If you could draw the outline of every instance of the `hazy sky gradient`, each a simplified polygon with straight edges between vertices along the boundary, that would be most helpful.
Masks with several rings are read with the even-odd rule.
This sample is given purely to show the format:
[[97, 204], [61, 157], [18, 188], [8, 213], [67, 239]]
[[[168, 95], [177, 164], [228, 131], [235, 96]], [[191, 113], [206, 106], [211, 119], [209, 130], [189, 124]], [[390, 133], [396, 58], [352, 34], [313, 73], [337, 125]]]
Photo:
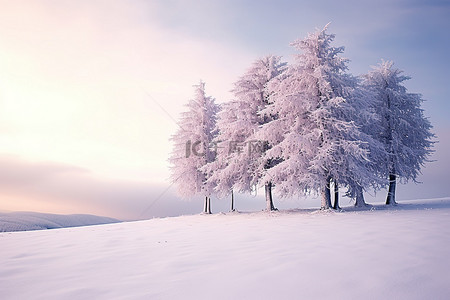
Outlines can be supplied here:
[[[450, 145], [447, 140], [450, 132], [448, 86], [450, 59], [450, 5], [443, 1], [349, 1], [344, 4], [334, 1], [207, 1], [0, 1], [0, 210], [27, 210], [70, 213], [91, 213], [127, 219], [198, 212], [201, 208], [201, 201], [183, 202], [177, 199], [172, 188], [165, 192], [169, 173], [167, 159], [172, 146], [167, 139], [177, 130], [174, 122], [193, 93], [192, 85], [203, 79], [208, 93], [222, 102], [230, 99], [232, 84], [256, 58], [266, 54], [283, 55], [285, 60], [292, 61], [293, 50], [288, 43], [330, 22], [329, 31], [336, 34], [336, 46], [346, 46], [345, 56], [351, 58], [350, 69], [358, 76], [383, 59], [391, 59], [412, 78], [407, 84], [410, 91], [422, 93], [425, 99], [424, 110], [434, 126], [440, 142], [436, 147], [435, 162], [427, 166], [418, 186], [410, 185], [399, 187], [398, 199], [405, 199], [450, 196], [447, 188]], [[247, 198], [241, 206], [248, 209], [263, 209], [262, 199]], [[308, 201], [294, 199], [279, 205], [289, 207], [305, 206]], [[213, 208], [228, 209], [228, 201], [215, 202]]]

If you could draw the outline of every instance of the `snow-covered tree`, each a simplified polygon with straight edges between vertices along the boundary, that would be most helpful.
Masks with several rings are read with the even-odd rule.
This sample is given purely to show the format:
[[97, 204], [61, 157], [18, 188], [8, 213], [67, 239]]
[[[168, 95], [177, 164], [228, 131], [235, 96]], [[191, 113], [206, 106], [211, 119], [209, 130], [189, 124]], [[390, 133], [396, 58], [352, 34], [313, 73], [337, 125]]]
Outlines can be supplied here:
[[178, 123], [179, 127], [176, 133], [171, 139], [174, 143], [173, 151], [169, 159], [171, 165], [171, 178], [172, 182], [176, 183], [178, 192], [182, 197], [191, 197], [198, 194], [205, 196], [205, 200], [204, 213], [211, 213], [210, 202], [210, 197], [213, 192], [214, 185], [207, 181], [207, 174], [200, 169], [208, 163], [213, 161], [215, 157], [215, 151], [212, 144], [214, 138], [216, 134], [216, 115], [219, 111], [219, 107], [215, 102], [214, 98], [205, 95], [205, 82], [200, 82], [195, 88], [195, 96], [187, 103], [187, 111], [182, 114]]
[[408, 93], [403, 83], [406, 80], [411, 78], [401, 74], [404, 72], [394, 67], [392, 61], [384, 61], [367, 74], [365, 85], [374, 92], [376, 104], [375, 108], [381, 122], [381, 130], [375, 136], [384, 146], [387, 154], [384, 160], [378, 163], [379, 172], [389, 179], [389, 186], [386, 204], [395, 204], [395, 191], [397, 178], [401, 179], [405, 181], [411, 180], [415, 181], [422, 167], [432, 152], [433, 140], [434, 134], [431, 132], [432, 126], [428, 119], [424, 117], [423, 111], [420, 106], [423, 101], [421, 94]]
[[276, 185], [277, 192], [282, 196], [314, 192], [319, 192], [322, 196], [322, 208], [331, 208], [330, 182], [334, 182], [346, 187], [352, 182], [359, 182], [369, 175], [368, 169], [364, 167], [368, 160], [368, 150], [361, 140], [362, 133], [353, 118], [365, 107], [365, 101], [358, 101], [356, 92], [357, 80], [346, 72], [348, 60], [340, 56], [344, 48], [330, 46], [335, 36], [325, 32], [327, 27], [308, 35], [305, 39], [296, 41], [291, 45], [302, 52], [296, 56], [295, 64], [291, 65], [281, 80], [274, 82], [273, 104], [268, 106], [262, 113], [266, 115], [277, 115], [277, 118], [262, 126], [260, 137], [268, 141], [271, 147], [266, 153], [266, 159], [281, 159], [280, 163], [270, 169], [263, 179], [273, 181]]
[[223, 105], [223, 109], [219, 115], [217, 124], [219, 133], [216, 139], [218, 146], [218, 153], [215, 161], [207, 165], [205, 169], [210, 176], [209, 181], [216, 185], [216, 190], [219, 194], [226, 195], [233, 191], [242, 192], [252, 191], [258, 185], [264, 185], [266, 189], [266, 196], [267, 210], [274, 210], [271, 188], [272, 184], [270, 179], [261, 180], [272, 162], [266, 160], [263, 156], [265, 144], [257, 138], [257, 133], [261, 125], [270, 121], [273, 117], [258, 114], [271, 102], [271, 92], [269, 88], [270, 83], [285, 70], [286, 63], [281, 62], [281, 57], [269, 55], [255, 61], [247, 71], [234, 85], [233, 91], [235, 99]]
[[383, 144], [375, 138], [376, 134], [381, 131], [381, 123], [379, 117], [375, 112], [377, 103], [373, 92], [358, 80], [358, 86], [354, 89], [351, 101], [357, 101], [359, 105], [352, 115], [350, 115], [348, 120], [354, 122], [358, 127], [360, 131], [359, 139], [362, 142], [360, 146], [364, 148], [368, 152], [367, 156], [368, 160], [360, 161], [361, 165], [358, 167], [366, 170], [364, 178], [359, 178], [353, 174], [349, 174], [347, 181], [347, 189], [346, 196], [355, 200], [355, 206], [361, 207], [366, 206], [364, 198], [364, 191], [371, 189], [376, 191], [382, 188], [386, 185], [387, 181], [380, 172], [379, 165], [384, 163], [386, 153]]

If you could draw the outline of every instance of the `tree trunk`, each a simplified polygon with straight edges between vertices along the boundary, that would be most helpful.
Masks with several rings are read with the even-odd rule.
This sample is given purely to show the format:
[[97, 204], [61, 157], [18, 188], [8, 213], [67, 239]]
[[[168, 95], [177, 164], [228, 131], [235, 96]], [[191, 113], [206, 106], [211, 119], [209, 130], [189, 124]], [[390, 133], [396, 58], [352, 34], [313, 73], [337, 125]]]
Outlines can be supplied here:
[[266, 209], [267, 211], [271, 211], [278, 210], [274, 207], [273, 203], [272, 194], [272, 183], [270, 182], [265, 185], [266, 204]]
[[395, 200], [396, 181], [396, 175], [394, 174], [390, 174], [389, 177], [389, 186], [388, 193], [386, 201], [386, 205], [395, 205], [397, 204]]
[[337, 210], [338, 209], [340, 209], [339, 204], [339, 191], [338, 184], [336, 180], [332, 181], [334, 182], [334, 203], [333, 208]]
[[355, 206], [358, 207], [363, 207], [367, 206], [367, 203], [366, 205], [363, 193], [363, 190], [361, 186], [358, 186], [356, 191]]
[[208, 198], [209, 197], [205, 196], [205, 200], [203, 213], [207, 213], [208, 205]]
[[331, 208], [331, 203], [330, 184], [330, 179], [332, 178], [327, 178], [327, 182], [326, 185], [323, 190], [322, 193], [321, 209], [327, 209]]
[[208, 207], [208, 209], [207, 214], [211, 214], [211, 199], [209, 196], [207, 201]]
[[[393, 122], [391, 114], [388, 114], [388, 138], [390, 149], [389, 148], [390, 162], [390, 167], [389, 172], [390, 170], [389, 179], [389, 185], [388, 194], [386, 200], [386, 205], [396, 205], [395, 196], [396, 183], [395, 166], [394, 159], [395, 155], [393, 145], [393, 137], [392, 133], [394, 128], [393, 126]], [[387, 101], [388, 111], [391, 112], [391, 100], [388, 94], [387, 99]], [[387, 83], [386, 81], [386, 85], [387, 87]]]
[[204, 209], [203, 213], [206, 214], [211, 214], [210, 199], [210, 197], [206, 196], [205, 195], [205, 200]]
[[234, 194], [232, 189], [231, 194], [231, 212], [235, 211], [234, 204]]

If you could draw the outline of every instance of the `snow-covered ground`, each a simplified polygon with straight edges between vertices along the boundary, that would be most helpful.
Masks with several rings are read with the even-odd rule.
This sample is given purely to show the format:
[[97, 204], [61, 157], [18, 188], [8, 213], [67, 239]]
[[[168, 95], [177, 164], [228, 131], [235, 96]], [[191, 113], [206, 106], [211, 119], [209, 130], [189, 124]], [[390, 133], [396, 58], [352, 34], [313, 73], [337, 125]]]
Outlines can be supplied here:
[[49, 229], [82, 226], [115, 223], [120, 221], [112, 218], [82, 214], [64, 215], [29, 212], [12, 212], [10, 213], [0, 213], [0, 232], [19, 231]]
[[0, 299], [448, 299], [450, 295], [450, 198], [445, 200], [405, 202], [396, 207], [387, 209], [381, 206], [362, 211], [351, 209], [341, 212], [305, 210], [187, 216], [94, 226], [39, 231], [0, 233]]

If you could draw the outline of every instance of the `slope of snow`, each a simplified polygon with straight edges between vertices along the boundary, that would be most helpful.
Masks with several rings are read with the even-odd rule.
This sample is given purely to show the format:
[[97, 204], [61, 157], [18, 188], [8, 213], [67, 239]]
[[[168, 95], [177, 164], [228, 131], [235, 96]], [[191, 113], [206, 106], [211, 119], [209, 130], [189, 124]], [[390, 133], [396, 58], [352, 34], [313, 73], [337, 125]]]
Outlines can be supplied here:
[[2, 299], [398, 299], [447, 299], [450, 294], [450, 199], [436, 201], [403, 203], [393, 208], [376, 207], [364, 210], [349, 209], [344, 212], [297, 210], [276, 212], [240, 213], [186, 216], [115, 224], [41, 231], [0, 233], [0, 294]]
[[34, 230], [59, 228], [92, 225], [112, 223], [116, 223], [120, 221], [112, 218], [82, 214], [64, 215], [29, 212], [13, 212], [11, 213], [0, 213], [0, 232]]

